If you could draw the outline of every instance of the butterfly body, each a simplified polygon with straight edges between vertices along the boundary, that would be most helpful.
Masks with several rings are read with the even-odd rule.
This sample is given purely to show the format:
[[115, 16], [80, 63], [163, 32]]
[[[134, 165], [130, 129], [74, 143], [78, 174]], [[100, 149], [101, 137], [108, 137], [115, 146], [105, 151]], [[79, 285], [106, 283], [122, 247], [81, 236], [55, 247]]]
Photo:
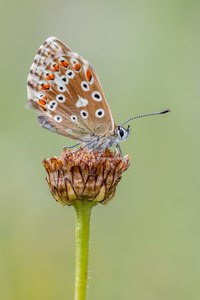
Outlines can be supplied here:
[[83, 145], [86, 149], [90, 150], [95, 149], [100, 152], [102, 152], [107, 148], [109, 148], [113, 146], [117, 147], [117, 148], [121, 154], [120, 145], [119, 147], [120, 142], [125, 141], [127, 138], [130, 132], [129, 126], [128, 129], [123, 128], [125, 127], [120, 126], [116, 126], [113, 135], [105, 136], [99, 136], [95, 135], [91, 136], [89, 140], [87, 141], [85, 141], [85, 145]]
[[89, 150], [95, 149], [101, 151], [108, 147], [115, 146], [128, 137], [129, 129], [120, 128], [114, 124], [111, 112], [96, 74], [94, 70], [86, 60], [77, 54], [73, 52], [64, 44], [56, 38], [50, 37], [41, 45], [32, 65], [30, 71], [28, 78], [28, 94], [29, 106], [38, 112], [38, 121], [42, 127], [75, 140], [80, 141], [83, 146]]

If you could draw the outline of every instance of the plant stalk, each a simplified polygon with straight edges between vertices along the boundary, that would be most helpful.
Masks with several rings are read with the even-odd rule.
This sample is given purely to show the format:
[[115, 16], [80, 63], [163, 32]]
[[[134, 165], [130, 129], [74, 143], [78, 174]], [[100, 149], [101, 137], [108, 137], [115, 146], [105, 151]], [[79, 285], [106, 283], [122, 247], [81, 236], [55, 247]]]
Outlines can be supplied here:
[[86, 300], [87, 287], [88, 271], [88, 259], [89, 245], [90, 223], [90, 218], [91, 210], [94, 204], [89, 201], [82, 201], [78, 200], [74, 205], [76, 212], [75, 238], [76, 242], [76, 256], [75, 279], [75, 300]]

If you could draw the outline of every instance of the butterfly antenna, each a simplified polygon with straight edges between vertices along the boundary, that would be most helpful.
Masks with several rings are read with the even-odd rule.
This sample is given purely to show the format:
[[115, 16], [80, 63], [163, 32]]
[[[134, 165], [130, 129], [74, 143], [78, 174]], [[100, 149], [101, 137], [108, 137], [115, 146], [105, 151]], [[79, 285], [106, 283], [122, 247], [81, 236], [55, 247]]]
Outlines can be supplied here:
[[125, 122], [122, 124], [120, 125], [122, 126], [131, 121], [135, 119], [141, 118], [143, 117], [147, 117], [155, 115], [164, 114], [170, 112], [170, 109], [167, 109], [159, 112], [155, 112], [147, 114], [139, 115], [140, 116], [135, 116], [129, 119]]

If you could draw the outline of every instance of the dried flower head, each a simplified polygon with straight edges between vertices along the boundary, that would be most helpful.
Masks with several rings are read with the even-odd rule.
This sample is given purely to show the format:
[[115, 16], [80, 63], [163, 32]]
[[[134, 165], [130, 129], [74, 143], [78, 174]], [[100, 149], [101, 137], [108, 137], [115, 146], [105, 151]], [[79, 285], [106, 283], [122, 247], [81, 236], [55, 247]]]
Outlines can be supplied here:
[[43, 164], [48, 174], [47, 179], [51, 192], [54, 198], [63, 205], [73, 205], [74, 201], [79, 200], [84, 200], [93, 201], [94, 204], [99, 202], [104, 204], [108, 202], [114, 195], [117, 185], [121, 178], [123, 172], [128, 168], [130, 160], [129, 154], [123, 158], [122, 158], [109, 150], [107, 148], [101, 156], [98, 152], [82, 149], [73, 152], [65, 148], [60, 157], [54, 157], [44, 160]]

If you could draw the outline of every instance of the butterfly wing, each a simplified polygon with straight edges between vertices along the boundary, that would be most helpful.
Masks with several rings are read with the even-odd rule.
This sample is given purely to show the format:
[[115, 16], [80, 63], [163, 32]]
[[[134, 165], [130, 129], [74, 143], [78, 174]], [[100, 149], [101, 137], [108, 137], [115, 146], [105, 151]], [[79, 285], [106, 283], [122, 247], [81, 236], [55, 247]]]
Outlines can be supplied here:
[[50, 37], [41, 45], [32, 65], [30, 71], [28, 78], [28, 98], [30, 106], [39, 113], [38, 120], [42, 127], [71, 138], [83, 141], [88, 141], [93, 136], [98, 136], [100, 137], [112, 134], [114, 129], [114, 124], [112, 116], [99, 81], [95, 72], [88, 62], [83, 58], [77, 54], [71, 51], [68, 47], [55, 37]]

